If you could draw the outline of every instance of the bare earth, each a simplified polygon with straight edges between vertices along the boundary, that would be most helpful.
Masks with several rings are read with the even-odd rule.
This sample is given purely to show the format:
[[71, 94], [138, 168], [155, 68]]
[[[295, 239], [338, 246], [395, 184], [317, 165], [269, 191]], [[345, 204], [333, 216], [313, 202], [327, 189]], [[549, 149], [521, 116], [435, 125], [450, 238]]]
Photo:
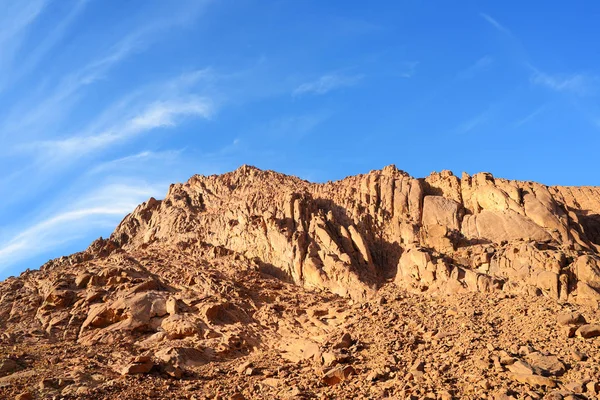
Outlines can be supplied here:
[[366, 398], [415, 399], [599, 399], [600, 390], [600, 187], [550, 187], [535, 183], [499, 179], [484, 173], [459, 178], [446, 171], [418, 180], [392, 166], [335, 182], [316, 184], [273, 172], [245, 166], [221, 176], [194, 176], [185, 184], [173, 184], [164, 200], [149, 199], [125, 218], [108, 239], [97, 239], [86, 251], [50, 261], [36, 271], [29, 271], [0, 283], [0, 398], [13, 399], [312, 399]]

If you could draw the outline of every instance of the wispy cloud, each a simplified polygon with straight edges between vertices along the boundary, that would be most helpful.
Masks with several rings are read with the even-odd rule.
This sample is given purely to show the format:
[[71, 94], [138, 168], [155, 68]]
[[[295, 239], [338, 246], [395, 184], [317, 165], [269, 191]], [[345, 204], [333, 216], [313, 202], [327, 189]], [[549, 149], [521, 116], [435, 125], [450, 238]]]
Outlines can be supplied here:
[[480, 16], [496, 29], [501, 32], [508, 35], [512, 36], [513, 35], [511, 31], [495, 19], [489, 15], [485, 13], [480, 13]]
[[54, 159], [61, 160], [70, 157], [79, 157], [104, 148], [115, 143], [159, 128], [174, 127], [186, 117], [193, 117], [210, 118], [215, 110], [209, 99], [191, 96], [189, 98], [155, 102], [146, 107], [142, 112], [112, 126], [102, 132], [89, 135], [78, 135], [62, 140], [39, 141], [27, 145], [28, 148], [41, 151], [41, 155], [45, 157], [49, 156]]
[[331, 74], [323, 75], [316, 80], [299, 85], [293, 92], [293, 96], [298, 96], [308, 94], [322, 95], [337, 89], [354, 86], [365, 76], [363, 75], [345, 75], [337, 73], [333, 73]]
[[[77, 0], [70, 8], [67, 14], [49, 31], [46, 34], [36, 47], [28, 51], [25, 59], [19, 63], [17, 68], [13, 65], [10, 71], [4, 76], [4, 80], [0, 81], [0, 91], [4, 85], [8, 83], [8, 77], [10, 77], [9, 83], [14, 86], [21, 78], [29, 73], [37, 67], [46, 55], [63, 37], [70, 26], [84, 10], [90, 0]], [[9, 67], [7, 63], [6, 67]]]
[[20, 48], [23, 39], [29, 27], [38, 17], [43, 11], [47, 5], [48, 0], [37, 0], [25, 2], [6, 0], [0, 0], [0, 26], [3, 26], [0, 30], [0, 73], [5, 73], [4, 69], [11, 64], [15, 55]]
[[544, 104], [533, 111], [523, 118], [517, 121], [514, 125], [515, 127], [519, 127], [523, 125], [528, 123], [533, 120], [539, 115], [543, 113], [545, 111], [546, 107]]
[[330, 117], [332, 113], [326, 112], [316, 112], [311, 114], [297, 115], [283, 116], [274, 120], [267, 124], [266, 130], [271, 137], [285, 137], [286, 139], [298, 139], [303, 137], [311, 132]]
[[143, 185], [108, 184], [91, 192], [87, 193], [73, 201], [73, 206], [63, 209], [36, 222], [16, 233], [8, 240], [0, 244], [0, 271], [5, 270], [11, 266], [73, 241], [86, 234], [98, 229], [116, 225], [125, 215], [133, 210], [136, 205], [152, 196], [162, 195], [163, 190], [162, 185]]
[[14, 107], [6, 118], [1, 130], [7, 132], [36, 128], [40, 129], [55, 121], [69, 111], [70, 107], [80, 95], [82, 90], [100, 79], [114, 66], [128, 57], [136, 48], [134, 38], [137, 34], [122, 40], [111, 48], [108, 53], [77, 70], [69, 73], [59, 80], [58, 84], [45, 96], [41, 98], [34, 98], [27, 102]]
[[530, 66], [533, 71], [531, 78], [531, 82], [537, 85], [543, 86], [552, 90], [559, 92], [571, 93], [582, 96], [596, 94], [600, 80], [597, 76], [589, 75], [584, 73], [564, 74], [548, 74], [537, 69], [537, 68]]
[[3, 28], [0, 32], [0, 43], [4, 44], [20, 34], [37, 18], [46, 6], [49, 0], [37, 0], [25, 2], [16, 2], [9, 0], [1, 0], [0, 5], [3, 11], [0, 17], [0, 19], [3, 23]]
[[131, 167], [135, 168], [142, 164], [146, 168], [148, 163], [163, 165], [167, 162], [171, 162], [176, 161], [181, 154], [183, 150], [150, 151], [146, 150], [138, 153], [119, 158], [98, 164], [88, 172], [90, 175], [117, 171], [121, 172], [130, 168]]
[[458, 126], [453, 132], [460, 134], [465, 134], [470, 132], [474, 130], [482, 125], [487, 123], [489, 121], [491, 114], [491, 107], [483, 112], [465, 121]]
[[489, 67], [493, 62], [493, 58], [489, 55], [484, 55], [478, 59], [472, 64], [465, 69], [461, 71], [457, 74], [456, 79], [466, 79], [471, 78], [477, 74], [478, 72], [483, 70]]
[[[0, 138], [6, 139], [16, 132], [44, 132], [54, 123], [70, 111], [73, 104], [86, 94], [85, 89], [97, 82], [106, 78], [111, 70], [132, 56], [140, 53], [147, 49], [154, 43], [163, 37], [163, 33], [173, 28], [185, 26], [198, 15], [210, 1], [206, 0], [192, 3], [185, 2], [169, 15], [156, 19], [152, 19], [134, 27], [114, 43], [102, 46], [93, 54], [100, 54], [85, 64], [77, 66], [56, 79], [56, 85], [49, 87], [45, 93], [33, 93], [31, 97], [16, 104], [3, 117], [0, 126]], [[86, 1], [78, 3], [78, 7], [82, 8]], [[76, 14], [66, 18], [68, 23]], [[0, 50], [2, 49], [0, 38]]]

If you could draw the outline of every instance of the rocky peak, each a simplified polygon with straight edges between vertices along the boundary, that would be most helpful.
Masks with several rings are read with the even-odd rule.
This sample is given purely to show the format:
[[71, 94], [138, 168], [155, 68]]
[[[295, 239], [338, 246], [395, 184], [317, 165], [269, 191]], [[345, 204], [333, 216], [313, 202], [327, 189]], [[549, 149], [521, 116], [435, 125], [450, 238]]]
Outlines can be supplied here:
[[[156, 242], [166, 246], [200, 243], [223, 247], [252, 259], [258, 259], [263, 267], [302, 286], [328, 289], [338, 294], [362, 298], [369, 295], [396, 271], [402, 272], [402, 254], [413, 248], [447, 261], [443, 269], [435, 274], [435, 284], [456, 269], [466, 267], [458, 254], [481, 251], [482, 243], [500, 250], [523, 243], [551, 243], [555, 249], [553, 257], [576, 259], [581, 252], [597, 253], [599, 249], [597, 215], [600, 205], [589, 200], [589, 190], [597, 196], [597, 189], [549, 187], [535, 183], [497, 179], [487, 172], [457, 178], [451, 171], [435, 172], [423, 179], [415, 179], [392, 165], [366, 174], [348, 177], [339, 181], [315, 184], [290, 176], [247, 166], [223, 175], [194, 176], [187, 183], [172, 185], [163, 201], [151, 199], [141, 205], [120, 224], [110, 238], [128, 250]], [[551, 295], [557, 297], [560, 293], [589, 301], [591, 290], [579, 290], [585, 283], [575, 281], [568, 265], [555, 268], [541, 262], [520, 285], [536, 285], [535, 277], [541, 273], [552, 281]], [[515, 279], [518, 274], [511, 272], [500, 258], [488, 262], [497, 275], [489, 279]], [[561, 279], [568, 281], [561, 290]], [[458, 286], [469, 287], [462, 280]]]
[[[37, 271], [29, 271], [0, 283], [0, 349], [11, 353], [5, 364], [18, 382], [20, 368], [30, 364], [26, 356], [15, 355], [12, 349], [21, 345], [45, 355], [55, 343], [64, 343], [84, 361], [90, 346], [105, 353], [93, 363], [110, 361], [109, 375], [159, 374], [174, 380], [216, 360], [231, 362], [260, 350], [308, 368], [308, 362], [324, 366], [321, 384], [334, 385], [364, 372], [346, 364], [360, 359], [368, 342], [376, 349], [381, 337], [407, 340], [382, 350], [387, 367], [369, 372], [368, 382], [407, 376], [412, 383], [437, 370], [418, 358], [432, 346], [449, 346], [455, 339], [471, 350], [481, 340], [472, 332], [499, 326], [514, 338], [513, 321], [525, 321], [529, 329], [545, 329], [547, 322], [532, 325], [530, 315], [568, 308], [596, 316], [600, 300], [600, 189], [591, 187], [555, 187], [498, 178], [486, 173], [458, 177], [448, 170], [417, 179], [392, 166], [327, 183], [312, 183], [295, 177], [245, 166], [224, 175], [194, 176], [184, 183], [172, 184], [163, 200], [150, 198], [125, 217], [109, 238], [95, 240], [86, 251], [50, 261]], [[519, 383], [551, 386], [557, 383], [544, 375], [565, 373], [565, 365], [554, 357], [524, 348], [513, 351], [514, 358], [489, 346], [497, 371], [508, 369], [510, 379]], [[82, 374], [41, 382], [39, 392], [42, 397], [60, 389], [65, 399], [80, 396], [68, 381], [94, 383]], [[587, 340], [600, 335], [600, 326], [581, 317], [565, 317], [565, 339], [575, 335]], [[247, 378], [255, 376], [261, 370], [246, 362], [233, 369]], [[387, 362], [395, 348], [404, 349], [407, 360]], [[368, 340], [362, 343], [340, 329], [353, 328]], [[277, 397], [267, 382], [258, 397]], [[447, 302], [466, 308], [463, 319]], [[453, 381], [464, 379], [464, 371], [452, 370]], [[464, 385], [454, 390], [471, 397]], [[487, 307], [488, 301], [512, 306]], [[465, 359], [458, 352], [452, 366]], [[520, 305], [534, 304], [533, 311]], [[202, 370], [214, 377], [221, 373]], [[337, 392], [334, 397], [353, 397]], [[470, 310], [479, 303], [481, 310]]]

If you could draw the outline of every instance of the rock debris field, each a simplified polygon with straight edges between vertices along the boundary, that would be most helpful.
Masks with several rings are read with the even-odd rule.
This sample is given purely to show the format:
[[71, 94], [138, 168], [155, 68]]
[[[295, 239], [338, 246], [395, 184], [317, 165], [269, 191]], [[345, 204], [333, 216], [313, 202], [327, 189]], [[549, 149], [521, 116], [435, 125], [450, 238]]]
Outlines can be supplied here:
[[109, 238], [96, 240], [85, 251], [49, 261], [40, 268], [0, 282], [0, 398], [15, 399], [545, 399], [600, 399], [600, 187], [558, 187], [496, 178], [487, 173], [457, 177], [447, 170], [418, 180], [393, 166], [333, 182], [318, 184], [244, 165], [234, 172], [216, 176], [193, 176], [186, 184], [172, 184], [163, 200], [149, 199], [126, 216]]

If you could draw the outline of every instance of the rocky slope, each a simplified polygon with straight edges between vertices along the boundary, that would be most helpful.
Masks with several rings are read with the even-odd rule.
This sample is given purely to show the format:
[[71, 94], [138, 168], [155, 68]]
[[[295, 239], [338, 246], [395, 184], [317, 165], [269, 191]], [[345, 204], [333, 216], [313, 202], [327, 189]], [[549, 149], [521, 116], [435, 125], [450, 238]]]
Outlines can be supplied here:
[[503, 180], [484, 173], [459, 178], [446, 171], [418, 180], [392, 166], [335, 182], [316, 184], [273, 172], [246, 166], [220, 176], [193, 176], [187, 183], [171, 185], [164, 200], [149, 199], [125, 218], [108, 239], [98, 239], [84, 252], [50, 261], [37, 271], [29, 271], [0, 283], [0, 396], [4, 398], [302, 398], [598, 398], [600, 391], [600, 313], [600, 187], [549, 187], [537, 183]]

